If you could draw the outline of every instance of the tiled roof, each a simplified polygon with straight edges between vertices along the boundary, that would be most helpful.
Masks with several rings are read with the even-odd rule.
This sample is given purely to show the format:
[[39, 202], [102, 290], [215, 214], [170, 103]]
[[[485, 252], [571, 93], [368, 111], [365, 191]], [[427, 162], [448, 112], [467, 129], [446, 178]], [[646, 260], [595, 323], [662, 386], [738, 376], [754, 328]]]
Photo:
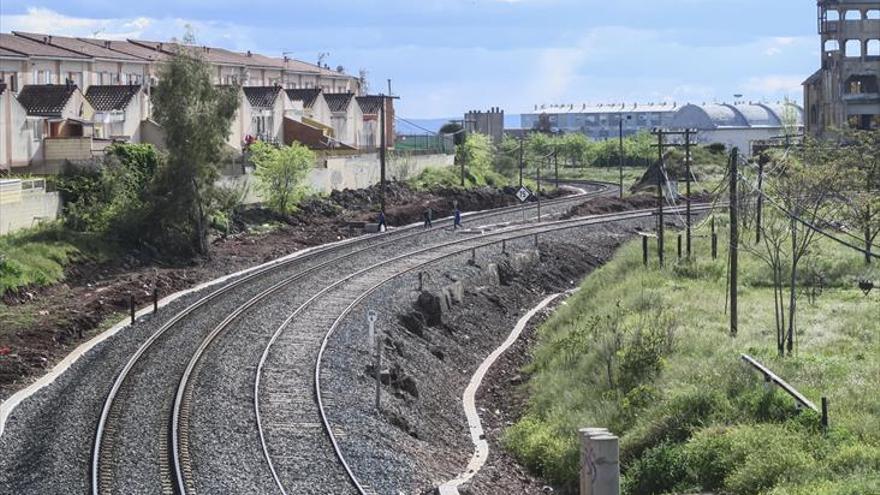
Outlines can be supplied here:
[[293, 71], [318, 74], [319, 68], [305, 62], [287, 57], [283, 58], [272, 57], [250, 52], [240, 54], [252, 61], [248, 64], [254, 66], [269, 67]]
[[84, 55], [50, 45], [46, 43], [34, 41], [30, 39], [7, 33], [0, 33], [0, 48], [27, 56], [75, 59], [89, 59]]
[[77, 38], [80, 40], [94, 45], [98, 45], [123, 54], [129, 56], [151, 61], [160, 61], [168, 58], [168, 54], [146, 47], [126, 41], [108, 40], [93, 38]]
[[291, 101], [302, 101], [304, 108], [312, 108], [322, 91], [321, 88], [303, 88], [301, 89], [287, 89], [286, 92]]
[[74, 85], [25, 85], [21, 90], [17, 98], [19, 102], [25, 109], [28, 115], [37, 116], [44, 116], [51, 117], [60, 115], [70, 98], [78, 88]]
[[131, 100], [140, 90], [140, 86], [134, 85], [91, 85], [87, 90], [85, 97], [96, 111], [105, 112], [115, 110], [124, 110], [128, 105]]
[[203, 59], [208, 62], [224, 65], [246, 66], [248, 62], [247, 56], [241, 54], [220, 48], [195, 45], [191, 46], [182, 45], [175, 42], [163, 42], [129, 39], [131, 43], [162, 52], [171, 55], [181, 48], [186, 48], [192, 50]]
[[[0, 46], [0, 56], [9, 57], [19, 57], [23, 59], [27, 57], [23, 54], [18, 52], [13, 51], [3, 47], [4, 46]], [[3, 42], [1, 41], [0, 41], [1, 44]]]
[[14, 31], [13, 33], [17, 36], [26, 38], [41, 43], [47, 42], [49, 44], [56, 47], [68, 50], [91, 57], [105, 59], [138, 62], [143, 62], [143, 60], [128, 54], [112, 50], [104, 44], [94, 44], [81, 39], [70, 37]]
[[331, 111], [336, 112], [343, 112], [347, 111], [354, 96], [354, 93], [324, 93], [324, 97]]
[[356, 99], [361, 109], [364, 114], [378, 114], [381, 110], [384, 98], [382, 96], [374, 95], [358, 96]]
[[242, 88], [251, 106], [255, 108], [272, 108], [274, 105], [279, 92], [280, 88], [275, 86], [267, 86], [263, 87], [244, 87]]

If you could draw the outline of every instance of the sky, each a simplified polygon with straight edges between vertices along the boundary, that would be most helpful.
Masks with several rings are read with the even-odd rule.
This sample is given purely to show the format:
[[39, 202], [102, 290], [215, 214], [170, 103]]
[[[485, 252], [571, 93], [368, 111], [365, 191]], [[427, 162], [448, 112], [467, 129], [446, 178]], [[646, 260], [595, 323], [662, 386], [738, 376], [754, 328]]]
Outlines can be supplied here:
[[0, 5], [0, 32], [18, 30], [67, 35], [164, 40], [182, 36], [190, 25], [199, 43], [316, 61], [321, 52], [332, 67], [343, 66], [350, 75], [366, 68], [371, 92], [387, 91], [387, 80], [392, 79], [392, 92], [400, 97], [396, 112], [406, 118], [460, 117], [466, 110], [500, 107], [508, 113], [526, 112], [541, 104], [685, 102], [733, 101], [735, 93], [749, 101], [802, 100], [800, 83], [816, 70], [820, 61], [815, 2], [801, 0], [329, 0], [311, 1], [133, 0], [1, 0]]

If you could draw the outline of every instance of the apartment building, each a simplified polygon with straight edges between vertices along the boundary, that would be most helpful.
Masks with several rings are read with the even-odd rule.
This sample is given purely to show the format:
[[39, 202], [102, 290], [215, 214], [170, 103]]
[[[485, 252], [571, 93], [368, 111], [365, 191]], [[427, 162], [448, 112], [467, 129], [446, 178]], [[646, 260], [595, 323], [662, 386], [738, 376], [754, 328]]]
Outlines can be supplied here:
[[[159, 81], [161, 64], [184, 47], [176, 42], [140, 40], [112, 40], [17, 32], [0, 33], [0, 76], [3, 125], [0, 168], [30, 166], [30, 173], [57, 169], [44, 165], [50, 156], [57, 162], [59, 153], [47, 153], [46, 139], [75, 138], [79, 140], [77, 151], [69, 159], [81, 160], [89, 151], [100, 152], [106, 144], [116, 140], [162, 144], [163, 132], [151, 118], [150, 91]], [[357, 98], [361, 93], [361, 82], [357, 77], [288, 57], [273, 57], [251, 52], [238, 52], [218, 47], [186, 46], [187, 50], [194, 51], [210, 65], [215, 85], [241, 85], [240, 104], [230, 131], [228, 143], [233, 151], [241, 152], [249, 141], [259, 139], [286, 145], [299, 134], [285, 132], [288, 123], [317, 147], [344, 147], [357, 150], [366, 131], [376, 143], [375, 115], [364, 116]], [[82, 106], [78, 115], [72, 116], [67, 108], [63, 115], [35, 115], [32, 109], [41, 105], [40, 98], [48, 98], [62, 95]], [[71, 147], [55, 143], [48, 146], [60, 152]], [[388, 101], [386, 110], [393, 121], [393, 101]], [[59, 135], [63, 128], [79, 135]], [[393, 132], [387, 141], [393, 144]], [[367, 99], [380, 97], [363, 95]]]

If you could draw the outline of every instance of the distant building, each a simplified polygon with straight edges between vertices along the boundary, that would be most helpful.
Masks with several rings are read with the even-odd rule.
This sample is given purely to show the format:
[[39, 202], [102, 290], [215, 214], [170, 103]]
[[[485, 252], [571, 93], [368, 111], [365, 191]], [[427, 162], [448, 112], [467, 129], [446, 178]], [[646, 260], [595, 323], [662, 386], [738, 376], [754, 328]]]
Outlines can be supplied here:
[[504, 134], [504, 111], [497, 107], [492, 107], [486, 112], [474, 110], [467, 112], [464, 117], [463, 126], [466, 132], [471, 133], [480, 133], [491, 137], [494, 143], [498, 144], [502, 141]]
[[715, 103], [698, 105], [688, 104], [678, 109], [672, 117], [667, 127], [671, 129], [694, 129], [698, 132], [693, 142], [705, 144], [714, 143], [722, 143], [728, 148], [737, 147], [742, 155], [751, 156], [751, 142], [779, 138], [800, 136], [803, 131], [803, 109], [795, 104], [789, 103], [764, 104], [764, 103], [741, 102], [733, 104], [719, 104]]
[[806, 127], [808, 134], [818, 136], [836, 128], [880, 129], [880, 26], [880, 3], [876, 0], [818, 0], [818, 30], [821, 37], [821, 68], [804, 82], [804, 106], [807, 112]]
[[533, 113], [525, 113], [521, 115], [522, 129], [541, 129], [553, 132], [573, 133], [579, 132], [594, 140], [602, 140], [619, 136], [621, 120], [623, 120], [623, 132], [625, 136], [659, 127], [667, 127], [678, 108], [677, 103], [662, 103], [634, 104], [591, 104], [536, 106]]

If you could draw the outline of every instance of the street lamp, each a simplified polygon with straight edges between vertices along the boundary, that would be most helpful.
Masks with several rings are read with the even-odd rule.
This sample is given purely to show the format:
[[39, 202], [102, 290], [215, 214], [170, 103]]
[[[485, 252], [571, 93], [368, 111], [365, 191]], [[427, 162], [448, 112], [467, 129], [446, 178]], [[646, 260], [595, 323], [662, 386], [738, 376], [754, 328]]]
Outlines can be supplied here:
[[[624, 194], [623, 173], [624, 152], [623, 137], [623, 126], [624, 118], [622, 112], [619, 116], [619, 186], [620, 190], [619, 195], [622, 200]], [[627, 114], [626, 120], [631, 120], [632, 116]]]

